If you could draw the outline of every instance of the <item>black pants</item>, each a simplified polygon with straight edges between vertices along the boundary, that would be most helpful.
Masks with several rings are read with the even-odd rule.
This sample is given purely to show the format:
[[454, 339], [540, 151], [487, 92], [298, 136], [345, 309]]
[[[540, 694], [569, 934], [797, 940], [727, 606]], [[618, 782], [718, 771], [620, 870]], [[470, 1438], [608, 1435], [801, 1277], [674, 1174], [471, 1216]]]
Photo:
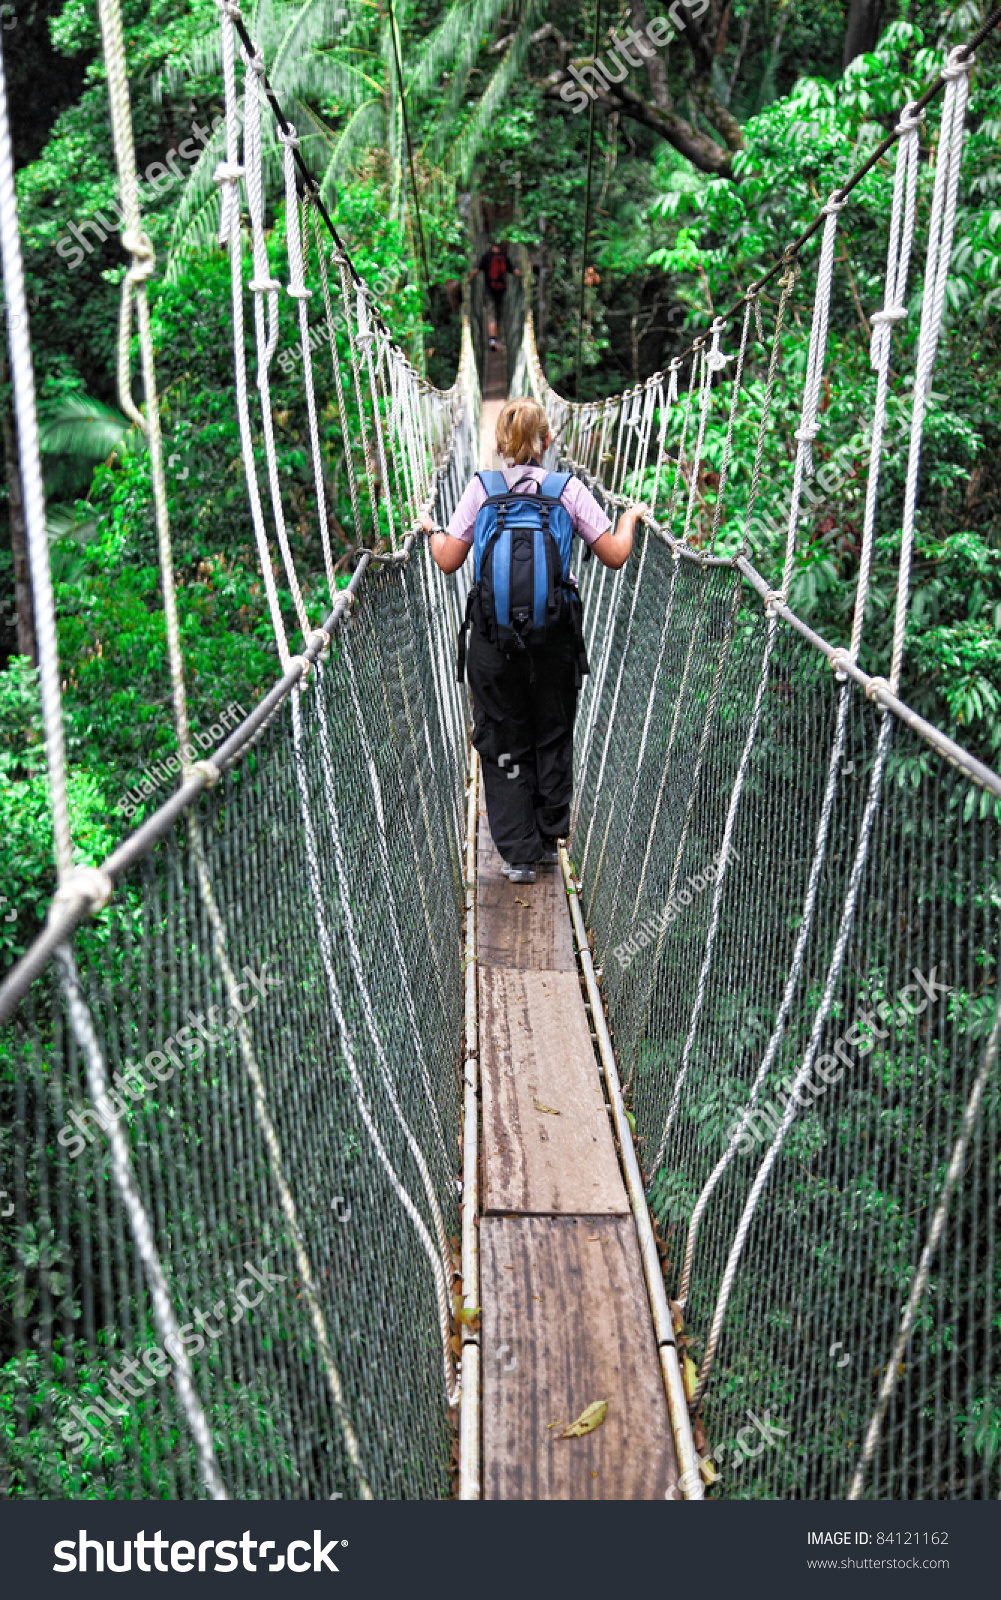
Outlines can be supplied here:
[[542, 851], [568, 832], [573, 782], [573, 732], [579, 681], [576, 640], [569, 623], [528, 655], [517, 651], [510, 659], [474, 627], [470, 632], [467, 671], [474, 710], [473, 743], [480, 755], [490, 830], [497, 850], [508, 864], [535, 863]]

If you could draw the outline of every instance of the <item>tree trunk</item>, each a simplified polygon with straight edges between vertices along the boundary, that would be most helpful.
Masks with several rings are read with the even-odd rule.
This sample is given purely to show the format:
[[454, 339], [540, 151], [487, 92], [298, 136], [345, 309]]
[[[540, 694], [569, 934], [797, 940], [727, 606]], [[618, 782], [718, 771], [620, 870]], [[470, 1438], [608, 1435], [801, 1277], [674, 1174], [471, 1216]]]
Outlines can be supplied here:
[[3, 403], [3, 444], [6, 474], [17, 622], [17, 653], [29, 657], [33, 665], [37, 665], [37, 651], [27, 538], [15, 421], [7, 385], [8, 374], [5, 356], [0, 374], [5, 392]]
[[858, 55], [872, 51], [878, 41], [881, 20], [882, 0], [850, 0], [850, 5], [845, 40], [843, 66], [847, 67]]

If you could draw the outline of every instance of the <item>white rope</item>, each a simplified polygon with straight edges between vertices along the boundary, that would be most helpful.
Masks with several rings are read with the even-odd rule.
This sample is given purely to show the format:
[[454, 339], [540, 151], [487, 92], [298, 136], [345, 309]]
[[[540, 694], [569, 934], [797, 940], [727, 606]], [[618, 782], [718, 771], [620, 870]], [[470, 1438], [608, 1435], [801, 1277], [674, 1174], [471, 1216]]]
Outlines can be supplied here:
[[964, 1114], [959, 1134], [955, 1142], [939, 1200], [917, 1270], [912, 1281], [893, 1352], [883, 1374], [876, 1406], [868, 1425], [862, 1454], [847, 1499], [860, 1500], [866, 1471], [870, 1466], [878, 1444], [887, 1408], [899, 1375], [902, 1371], [908, 1344], [929, 1279], [933, 1260], [942, 1240], [951, 1200], [964, 1171], [969, 1143], [990, 1078], [997, 1064], [999, 1041], [1001, 1034], [1001, 1007], [999, 1007]]
[[660, 480], [665, 454], [670, 408], [678, 400], [677, 374], [681, 364], [677, 359], [673, 359], [669, 367], [669, 385], [666, 399], [662, 385], [660, 391], [660, 403], [658, 437], [658, 452], [655, 470], [654, 484], [650, 504], [652, 514], [656, 519]]
[[869, 842], [880, 799], [882, 779], [895, 719], [886, 715], [881, 725], [859, 838], [834, 950], [804, 1056], [790, 1089], [788, 1103], [772, 1143], [763, 1159], [743, 1209], [726, 1264], [696, 1391], [691, 1403], [694, 1411], [703, 1397], [714, 1361], [733, 1284], [758, 1203], [798, 1109], [797, 1098], [813, 1067], [823, 1029], [828, 1020], [853, 923], [862, 877], [868, 857]]
[[[195, 1445], [201, 1479], [211, 1500], [229, 1499], [220, 1474], [209, 1425], [191, 1374], [190, 1364], [182, 1346], [179, 1324], [170, 1298], [166, 1278], [148, 1215], [131, 1167], [129, 1147], [119, 1121], [113, 1117], [106, 1129], [110, 1150], [112, 1170], [147, 1283], [161, 1346], [171, 1350], [176, 1390]], [[92, 1104], [99, 1104], [110, 1089], [105, 1064], [87, 1003], [83, 996], [72, 950], [66, 943], [56, 951], [63, 973], [64, 989], [72, 1032], [86, 1067], [88, 1091]]]
[[[293, 229], [295, 236], [294, 261], [290, 250], [290, 280], [288, 293], [298, 301], [300, 336], [303, 359], [303, 376], [306, 393], [308, 422], [317, 514], [325, 572], [331, 601], [337, 588], [332, 556], [317, 416], [308, 315], [308, 300], [312, 293], [305, 287], [304, 258], [308, 251], [310, 196], [307, 188], [302, 205], [302, 231], [301, 240], [298, 225]], [[286, 148], [286, 191], [288, 196], [290, 175], [294, 202], [296, 202], [294, 165], [291, 148]], [[289, 228], [289, 205], [286, 200], [286, 224]]]
[[[274, 432], [274, 422], [270, 388], [270, 367], [277, 349], [280, 331], [280, 284], [271, 275], [264, 232], [264, 193], [260, 82], [264, 74], [264, 60], [258, 50], [249, 59], [244, 48], [245, 72], [245, 132], [246, 177], [255, 273], [251, 282], [254, 298], [257, 380], [273, 523], [302, 638], [307, 641], [311, 630], [287, 534]], [[298, 216], [287, 219], [287, 233], [298, 235]], [[231, 210], [231, 226], [238, 229], [239, 216]], [[268, 316], [265, 324], [264, 295], [268, 300]], [[295, 247], [289, 238], [290, 257]]]
[[354, 463], [352, 442], [348, 427], [348, 416], [344, 392], [326, 258], [326, 246], [320, 232], [320, 215], [314, 208], [313, 218], [328, 341], [330, 349], [342, 443], [352, 511], [355, 540], [360, 543], [363, 534], [358, 488]]
[[915, 115], [910, 104], [903, 112], [896, 130], [901, 137], [897, 148], [885, 282], [883, 308], [872, 315], [871, 365], [878, 373], [864, 517], [862, 545], [850, 647], [851, 660], [858, 661], [870, 579], [882, 451], [886, 422], [893, 326], [907, 317], [905, 294], [915, 225], [919, 155], [919, 126], [924, 112]]
[[814, 305], [800, 424], [795, 433], [799, 446], [796, 456], [781, 591], [783, 600], [788, 594], [792, 574], [804, 476], [813, 476], [814, 468], [812, 445], [820, 430], [818, 414], [826, 352], [833, 270], [834, 250], [838, 216], [845, 203], [832, 195], [823, 209], [826, 219], [823, 236]]
[[710, 350], [702, 349], [700, 410], [694, 459], [691, 464], [691, 472], [685, 522], [682, 540], [687, 543], [692, 523], [711, 399], [713, 373], [726, 369], [724, 364], [733, 358], [725, 354], [720, 347], [723, 324], [722, 318], [716, 316], [711, 327], [712, 343]]
[[746, 350], [748, 339], [752, 306], [760, 312], [757, 294], [748, 296], [733, 382], [729, 412], [712, 525], [710, 545], [710, 554], [715, 550], [724, 505], [729, 472], [736, 415], [741, 390]]
[[0, 49], [0, 236], [12, 384], [38, 657], [39, 679], [58, 879], [63, 882], [72, 869], [73, 863], [67, 792], [67, 774], [56, 625], [39, 448], [35, 390], [11, 145], [4, 60]]
[[[762, 404], [762, 410], [746, 508], [742, 552], [746, 554], [750, 548], [749, 533], [760, 484], [762, 470], [767, 424], [770, 413], [781, 348], [781, 336], [786, 310], [797, 276], [797, 268], [794, 262], [790, 262], [780, 281], [780, 295], [772, 341], [772, 345]], [[760, 306], [757, 296], [754, 302], [760, 319]]]
[[[431, 1083], [410, 978], [410, 965], [406, 957], [396, 912], [384, 806], [375, 755], [369, 738], [362, 699], [359, 693], [350, 638], [346, 632], [342, 644], [343, 655], [348, 671], [349, 685], [355, 721], [371, 786], [376, 819], [376, 836], [391, 936], [397, 960], [408, 1022], [421, 1073], [425, 1096], [445, 1170], [449, 1170], [451, 1164]], [[322, 728], [326, 739], [325, 713]]]
[[[118, 0], [100, 0], [99, 8], [112, 128], [123, 218], [122, 243], [133, 259], [122, 283], [118, 348], [118, 388], [123, 411], [142, 430], [147, 442], [154, 504], [168, 662], [171, 680], [172, 702], [179, 749], [186, 773], [189, 732], [164, 467], [147, 285], [155, 266], [154, 250], [142, 227], [121, 14]], [[131, 312], [134, 298], [146, 408], [144, 416], [131, 396]]]
[[[700, 339], [695, 342], [676, 461], [675, 469], [667, 512], [663, 520], [663, 526], [670, 532], [673, 527], [674, 517], [678, 494], [683, 475], [684, 455], [691, 415], [696, 379], [702, 370], [702, 354], [704, 347], [704, 341]], [[674, 399], [677, 400], [677, 375], [672, 361], [671, 367]], [[655, 486], [655, 498], [659, 485], [659, 479]]]
[[[227, 226], [231, 271], [231, 302], [233, 326], [236, 403], [245, 478], [264, 586], [283, 673], [289, 661], [289, 648], [279, 602], [258, 485], [249, 410], [244, 335], [242, 255], [238, 218], [231, 201], [227, 201], [222, 213]], [[220, 8], [226, 135], [226, 172], [223, 181], [229, 191], [234, 170], [238, 165], [239, 118], [237, 108], [233, 27], [226, 0], [216, 0]], [[258, 311], [260, 296], [265, 290], [259, 274], [255, 270], [255, 315], [258, 321], [258, 350], [261, 348], [263, 313]], [[247, 116], [253, 118], [255, 95], [247, 94]], [[253, 217], [254, 191], [248, 184], [248, 199]]]
[[[593, 901], [602, 867], [613, 814], [618, 838], [630, 838], [643, 769], [643, 765], [664, 658], [670, 634], [675, 587], [679, 563], [674, 562], [668, 602], [661, 629], [656, 660], [651, 675], [639, 745], [635, 758], [632, 789], [624, 828], [613, 806], [608, 807], [608, 821], [597, 868], [592, 882], [591, 897]], [[618, 903], [619, 892], [623, 882], [623, 873], [617, 873], [611, 908], [607, 920], [607, 926], [613, 927]], [[652, 828], [648, 834], [648, 845], [653, 833]], [[670, 748], [665, 762], [670, 763]], [[637, 916], [634, 906], [634, 922]]]
[[[616, 715], [632, 633], [632, 627], [643, 577], [649, 537], [643, 540], [639, 567], [634, 584], [609, 715], [596, 778], [591, 793], [591, 815], [581, 862], [580, 877], [585, 873], [593, 831], [600, 809], [599, 803]], [[589, 719], [582, 754], [587, 759], [590, 754], [590, 744], [595, 725], [595, 717], [602, 698], [609, 665], [625, 571], [623, 567], [616, 570], [613, 576], [599, 670], [593, 677], [592, 694]]]
[[[667, 900], [672, 901], [676, 889], [695, 805], [695, 798], [715, 714], [740, 600], [740, 587], [734, 583], [729, 617], [717, 660], [695, 759], [690, 772], [684, 816], [676, 848], [674, 865]], [[703, 586], [698, 617], [690, 633], [690, 644], [681, 685], [678, 695], [668, 754], [658, 793], [653, 825], [655, 829], [666, 779], [688, 678], [695, 651], [695, 644], [700, 635], [699, 623], [706, 601], [707, 589]], [[646, 1005], [648, 1009], [652, 1001], [654, 985], [667, 937], [668, 924], [665, 918], [660, 930], [654, 956], [651, 963]]]
[[380, 528], [373, 483], [373, 475], [369, 466], [370, 458], [365, 411], [351, 302], [350, 277], [347, 259], [343, 252], [335, 247], [332, 255], [340, 277], [342, 301], [348, 338], [349, 354], [358, 413], [358, 423], [366, 470], [365, 475], [371, 515], [373, 545], [377, 545], [380, 538]]
[[[292, 695], [293, 736], [297, 759], [295, 765], [299, 793], [310, 890], [322, 963], [327, 981], [328, 997], [333, 1011], [357, 1108], [389, 1184], [410, 1220], [432, 1268], [443, 1341], [444, 1382], [449, 1405], [456, 1405], [460, 1394], [453, 1372], [449, 1295], [440, 1258], [425, 1223], [395, 1169], [376, 1122], [357, 1063], [353, 1038], [345, 1016], [328, 925], [309, 797], [305, 762], [302, 758], [303, 732], [299, 692]], [[337, 860], [337, 876], [341, 910], [345, 913], [343, 864], [335, 812], [331, 813], [328, 794], [328, 809]], [[329, 781], [329, 766], [324, 760], [324, 778]], [[356, 959], [356, 945], [351, 958]]]
[[[838, 717], [811, 868], [792, 961], [780, 1005], [763, 1058], [749, 1089], [748, 1100], [728, 1145], [699, 1195], [689, 1226], [682, 1275], [677, 1298], [683, 1308], [687, 1306], [697, 1237], [702, 1217], [716, 1188], [737, 1152], [743, 1135], [757, 1106], [760, 1090], [767, 1078], [784, 1037], [785, 1025], [800, 978], [807, 945], [812, 929], [822, 870], [825, 863], [830, 821], [843, 756], [850, 689], [845, 681], [839, 699]], [[769, 622], [769, 631], [756, 714], [761, 703], [761, 690], [767, 686], [768, 670], [777, 621], [774, 615]], [[721, 894], [714, 896], [709, 937], [714, 940]], [[722, 856], [724, 872], [728, 861], [725, 829]], [[699, 1004], [708, 967], [704, 965], [699, 987]]]
[[971, 53], [964, 60], [962, 46], [949, 54], [942, 74], [947, 80], [943, 106], [926, 257], [921, 322], [913, 392], [911, 431], [905, 490], [891, 668], [889, 682], [892, 693], [897, 693], [902, 668], [923, 428], [945, 304], [945, 293], [952, 252], [970, 72], [976, 57]]
[[253, 1046], [249, 1025], [240, 1005], [240, 986], [229, 958], [225, 926], [214, 892], [205, 854], [200, 821], [194, 811], [188, 814], [188, 832], [202, 899], [209, 918], [215, 956], [221, 970], [231, 1013], [236, 1017], [236, 1031], [241, 1056], [250, 1087], [254, 1115], [263, 1136], [272, 1178], [277, 1188], [280, 1206], [292, 1239], [296, 1267], [327, 1384], [344, 1437], [346, 1449], [357, 1478], [361, 1499], [373, 1498], [362, 1464], [359, 1441], [347, 1408], [340, 1374], [332, 1353], [324, 1314], [295, 1199], [285, 1171], [285, 1159], [270, 1111], [265, 1083]]
[[377, 452], [376, 459], [380, 472], [389, 529], [391, 551], [398, 548], [384, 440], [383, 425], [373, 361], [373, 347], [377, 334], [371, 319], [365, 289], [358, 285], [356, 300], [358, 323], [358, 342], [364, 351], [372, 407], [373, 425]]

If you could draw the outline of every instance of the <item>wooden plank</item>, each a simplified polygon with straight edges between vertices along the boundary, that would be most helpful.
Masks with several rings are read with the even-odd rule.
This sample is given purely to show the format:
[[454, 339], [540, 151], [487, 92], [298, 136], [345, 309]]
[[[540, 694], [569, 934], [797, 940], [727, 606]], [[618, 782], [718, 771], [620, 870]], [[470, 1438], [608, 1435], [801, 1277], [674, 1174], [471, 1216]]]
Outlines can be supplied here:
[[481, 967], [479, 977], [483, 1137], [483, 1209], [485, 1213], [555, 1214], [594, 1213], [629, 1215], [629, 1202], [620, 1172], [576, 973]]
[[480, 964], [512, 968], [576, 971], [571, 924], [559, 866], [538, 869], [536, 884], [512, 884], [502, 875], [502, 861], [493, 844], [485, 816], [481, 815], [478, 839], [477, 897], [477, 958]]
[[[483, 1408], [484, 1498], [509, 1500], [662, 1500], [677, 1481], [677, 1463], [632, 1218], [518, 1218], [484, 1218], [479, 1230], [483, 1316]], [[549, 1423], [574, 1421], [594, 1400], [608, 1400], [606, 1420], [586, 1437], [566, 1439]]]

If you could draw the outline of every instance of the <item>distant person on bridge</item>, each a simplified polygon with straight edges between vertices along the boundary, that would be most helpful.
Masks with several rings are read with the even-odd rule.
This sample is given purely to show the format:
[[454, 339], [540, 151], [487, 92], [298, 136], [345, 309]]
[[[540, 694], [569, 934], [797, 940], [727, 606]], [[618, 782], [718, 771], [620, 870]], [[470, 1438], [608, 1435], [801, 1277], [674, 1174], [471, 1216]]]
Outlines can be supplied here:
[[573, 537], [576, 533], [607, 568], [620, 568], [631, 554], [635, 524], [644, 508], [637, 504], [622, 512], [617, 529], [582, 482], [568, 473], [548, 473], [540, 462], [553, 441], [545, 411], [533, 398], [510, 400], [500, 410], [496, 427], [496, 451], [511, 464], [505, 472], [480, 472], [469, 482], [445, 531], [421, 518], [431, 535], [431, 553], [442, 572], [455, 573], [474, 548], [475, 574], [459, 644], [459, 677], [463, 674], [468, 633], [468, 673], [474, 713], [473, 742], [481, 757], [490, 831], [511, 882], [534, 883], [537, 863], [558, 863], [557, 840], [569, 832], [573, 777], [573, 729], [582, 674], [588, 670], [584, 647], [581, 599], [568, 570]]
[[510, 259], [505, 249], [491, 240], [479, 263], [468, 276], [471, 283], [478, 273], [484, 274], [486, 290], [493, 308], [492, 315], [488, 309], [489, 348], [495, 351], [498, 347], [498, 331], [503, 312], [503, 304], [508, 274], [521, 275]]

